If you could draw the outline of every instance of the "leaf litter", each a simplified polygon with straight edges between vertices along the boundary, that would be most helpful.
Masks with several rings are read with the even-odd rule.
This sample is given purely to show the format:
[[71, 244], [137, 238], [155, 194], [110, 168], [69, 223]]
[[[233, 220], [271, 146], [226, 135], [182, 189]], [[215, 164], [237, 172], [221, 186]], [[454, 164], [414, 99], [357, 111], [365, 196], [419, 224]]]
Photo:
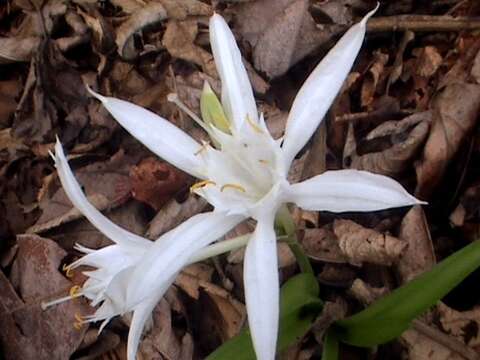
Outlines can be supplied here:
[[[57, 136], [69, 147], [77, 177], [91, 202], [119, 224], [152, 240], [208, 207], [205, 201], [187, 192], [192, 179], [156, 158], [128, 135], [87, 94], [84, 84], [151, 109], [200, 139], [199, 130], [167, 101], [167, 95], [175, 91], [187, 106], [197, 112], [204, 80], [219, 94], [220, 86], [208, 41], [208, 17], [215, 11], [227, 17], [241, 46], [244, 61], [260, 105], [275, 138], [281, 138], [291, 101], [304, 79], [347, 27], [373, 5], [364, 0], [326, 1], [286, 0], [219, 1], [173, 0], [144, 1], [128, 0], [62, 2], [57, 0], [33, 1], [13, 0], [0, 5], [0, 254], [0, 289], [1, 347], [5, 359], [51, 358], [104, 359], [125, 357], [127, 318], [116, 320], [98, 337], [96, 323], [74, 330], [75, 313], [87, 314], [92, 310], [79, 298], [43, 312], [39, 302], [67, 294], [70, 287], [85, 281], [80, 272], [70, 279], [61, 267], [79, 256], [74, 243], [97, 248], [109, 243], [72, 207], [60, 187], [48, 155]], [[480, 235], [479, 186], [480, 41], [475, 31], [459, 28], [447, 31], [437, 24], [421, 23], [408, 30], [394, 31], [394, 26], [370, 33], [348, 80], [322, 125], [295, 163], [290, 178], [303, 179], [332, 169], [353, 168], [391, 176], [429, 203], [428, 207], [385, 211], [369, 214], [330, 214], [294, 210], [302, 246], [312, 262], [329, 309], [305, 337], [283, 355], [287, 359], [308, 359], [321, 351], [320, 334], [327, 323], [357, 309], [355, 303], [367, 304], [432, 267], [438, 261]], [[242, 249], [186, 268], [154, 311], [150, 328], [145, 332], [138, 358], [201, 359], [243, 329], [246, 318], [242, 280]], [[393, 344], [382, 346], [370, 358], [391, 358], [399, 352], [409, 359], [469, 359], [479, 348], [480, 299], [473, 284], [467, 281]], [[474, 1], [426, 2], [420, 5], [408, 0], [383, 4], [377, 15], [394, 23], [401, 16], [425, 14], [475, 18], [480, 12]], [[286, 245], [279, 244], [282, 281], [298, 272]], [[368, 355], [361, 352], [344, 358], [357, 359]]]

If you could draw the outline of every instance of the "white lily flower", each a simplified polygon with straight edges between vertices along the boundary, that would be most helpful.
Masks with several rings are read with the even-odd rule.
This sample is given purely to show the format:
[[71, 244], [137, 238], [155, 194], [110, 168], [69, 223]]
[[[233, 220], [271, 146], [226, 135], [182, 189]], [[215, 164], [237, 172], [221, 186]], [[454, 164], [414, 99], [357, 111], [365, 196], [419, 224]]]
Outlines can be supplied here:
[[363, 42], [367, 20], [372, 15], [373, 10], [360, 22], [349, 29], [308, 78], [294, 101], [287, 123], [283, 145], [270, 136], [262, 116], [258, 116], [252, 89], [235, 40], [224, 19], [216, 13], [210, 20], [210, 40], [215, 61], [222, 83], [222, 103], [229, 129], [227, 133], [215, 127], [215, 118], [200, 120], [176, 99], [172, 98], [184, 109], [207, 131], [216, 147], [198, 143], [188, 135], [158, 115], [129, 102], [93, 93], [124, 128], [159, 156], [202, 181], [191, 187], [193, 191], [211, 203], [215, 209], [212, 213], [197, 215], [156, 241], [141, 257], [141, 261], [132, 260], [133, 265], [114, 269], [116, 274], [108, 283], [101, 296], [113, 314], [133, 309], [135, 313], [129, 343], [129, 359], [133, 360], [140, 336], [136, 324], [143, 324], [146, 317], [165, 290], [165, 283], [171, 280], [194, 253], [224, 234], [243, 219], [252, 218], [257, 221], [256, 230], [247, 245], [244, 268], [245, 294], [250, 330], [258, 360], [274, 360], [277, 337], [279, 304], [279, 291], [275, 233], [272, 226], [276, 212], [283, 203], [292, 203], [309, 210], [340, 212], [353, 211], [372, 211], [422, 203], [410, 195], [396, 180], [362, 171], [350, 170], [330, 171], [297, 184], [289, 184], [286, 175], [295, 156], [305, 145], [323, 118], [349, 72]]
[[[112, 317], [133, 311], [133, 316], [128, 339], [128, 360], [134, 360], [143, 328], [150, 314], [182, 268], [187, 264], [242, 245], [247, 238], [234, 239], [229, 247], [224, 245], [217, 246], [213, 245], [210, 249], [205, 247], [226, 233], [244, 219], [237, 215], [229, 215], [223, 212], [213, 212], [196, 215], [153, 242], [130, 232], [113, 223], [89, 203], [69, 166], [61, 145], [57, 139], [54, 158], [59, 177], [66, 193], [74, 206], [100, 231], [115, 243], [98, 250], [89, 249], [77, 244], [76, 249], [87, 254], [66, 268], [67, 274], [74, 269], [83, 265], [94, 267], [95, 270], [83, 272], [89, 277], [82, 287], [74, 286], [68, 296], [41, 304], [44, 309], [79, 296], [84, 296], [91, 300], [91, 306], [100, 305], [93, 315], [84, 317], [77, 316], [77, 326], [87, 322], [103, 321], [100, 327], [100, 332]], [[160, 255], [154, 259], [162, 264], [153, 268], [148, 261], [151, 257], [146, 256], [150, 251]], [[128, 287], [130, 275], [139, 273], [143, 274], [135, 285]], [[142, 301], [136, 301], [137, 295], [142, 297]]]

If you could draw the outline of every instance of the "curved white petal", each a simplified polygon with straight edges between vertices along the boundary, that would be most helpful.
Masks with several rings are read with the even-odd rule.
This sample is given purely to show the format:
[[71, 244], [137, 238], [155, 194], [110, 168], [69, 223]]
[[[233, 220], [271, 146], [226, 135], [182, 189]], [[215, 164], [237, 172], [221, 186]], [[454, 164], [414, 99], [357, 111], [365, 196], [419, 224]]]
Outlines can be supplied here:
[[127, 360], [135, 360], [141, 337], [146, 321], [148, 320], [152, 312], [156, 305], [160, 300], [170, 285], [174, 281], [175, 277], [171, 277], [170, 281], [165, 282], [156, 295], [147, 299], [135, 308], [133, 314], [132, 320], [130, 326], [127, 345]]
[[351, 27], [321, 61], [310, 75], [301, 88], [294, 101], [287, 120], [283, 147], [287, 171], [295, 155], [303, 148], [314, 132], [323, 118], [340, 89], [352, 66], [364, 40], [367, 20], [374, 14], [377, 8], [370, 12], [358, 23]]
[[239, 130], [248, 116], [254, 122], [258, 122], [258, 115], [255, 101], [251, 85], [245, 68], [243, 64], [241, 54], [234, 37], [225, 20], [219, 14], [214, 14], [210, 20], [210, 41], [213, 55], [215, 62], [222, 84], [222, 95], [221, 93], [222, 104], [229, 120], [235, 129]]
[[110, 97], [106, 97], [96, 93], [87, 88], [91, 94], [101, 101], [104, 106], [110, 113], [130, 134], [136, 138], [157, 155], [180, 169], [196, 177], [200, 177], [200, 175], [196, 170], [197, 166], [197, 160], [194, 154], [202, 147], [194, 139], [168, 121], [150, 111], [132, 103], [122, 100]]
[[245, 296], [247, 308], [249, 326], [257, 358], [260, 360], [274, 360], [275, 356], [279, 316], [279, 287], [278, 266], [276, 246], [276, 237], [273, 226], [273, 219], [274, 213], [259, 219], [254, 233], [246, 248], [244, 264], [244, 274]]
[[336, 171], [329, 171], [300, 183], [291, 185], [287, 197], [290, 202], [294, 202], [300, 207], [307, 210], [339, 212], [368, 211], [373, 211], [391, 208], [407, 206], [424, 203], [412, 196], [396, 181], [388, 177], [371, 173], [365, 171], [351, 170], [338, 170]]
[[110, 239], [118, 244], [130, 247], [143, 247], [148, 246], [151, 242], [118, 226], [112, 222], [100, 212], [88, 201], [73, 174], [64, 153], [60, 142], [58, 138], [55, 147], [55, 163], [61, 183], [65, 192], [72, 203], [97, 229]]
[[[245, 219], [243, 216], [234, 215], [228, 216], [223, 213], [212, 212], [195, 215], [191, 218], [158, 239], [142, 259], [138, 266], [136, 266], [126, 282], [128, 285], [126, 294], [127, 304], [128, 307], [135, 306], [148, 297], [167, 281], [176, 273], [189, 263], [190, 258], [194, 255], [201, 249], [221, 237], [239, 223]], [[123, 283], [123, 279], [118, 279]], [[114, 283], [111, 287], [115, 287]]]

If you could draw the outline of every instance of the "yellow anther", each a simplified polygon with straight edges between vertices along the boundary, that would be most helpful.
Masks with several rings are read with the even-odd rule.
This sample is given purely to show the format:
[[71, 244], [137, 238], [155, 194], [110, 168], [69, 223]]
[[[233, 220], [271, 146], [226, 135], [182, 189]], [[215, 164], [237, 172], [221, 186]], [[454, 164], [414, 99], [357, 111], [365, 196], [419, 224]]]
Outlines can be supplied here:
[[260, 159], [257, 161], [260, 162], [262, 164], [269, 164], [269, 161], [268, 160]]
[[226, 184], [221, 187], [221, 191], [222, 193], [225, 189], [230, 188], [240, 191], [244, 193], [246, 192], [245, 188], [240, 185], [236, 184]]
[[207, 150], [207, 149], [210, 144], [209, 142], [204, 142], [206, 143], [203, 143], [200, 149], [196, 152], [193, 154], [196, 156], [203, 152]]
[[209, 180], [203, 180], [205, 181], [201, 181], [194, 184], [190, 187], [190, 191], [191, 193], [195, 191], [197, 189], [202, 188], [208, 185], [215, 185], [217, 184], [213, 181]]
[[74, 298], [80, 296], [79, 291], [80, 293], [81, 287], [78, 285], [76, 285], [72, 287], [69, 292], [70, 297]]
[[84, 323], [84, 319], [80, 314], [76, 313], [74, 316], [75, 320], [77, 320], [73, 323], [73, 327], [77, 330], [81, 330], [81, 327], [82, 329]]
[[62, 266], [62, 270], [66, 273], [65, 274], [68, 278], [72, 278], [74, 276], [74, 272], [70, 265], [63, 264], [65, 265]]
[[258, 133], [263, 133], [264, 131], [254, 122], [250, 119], [249, 115], [247, 115], [246, 120], [249, 125]]

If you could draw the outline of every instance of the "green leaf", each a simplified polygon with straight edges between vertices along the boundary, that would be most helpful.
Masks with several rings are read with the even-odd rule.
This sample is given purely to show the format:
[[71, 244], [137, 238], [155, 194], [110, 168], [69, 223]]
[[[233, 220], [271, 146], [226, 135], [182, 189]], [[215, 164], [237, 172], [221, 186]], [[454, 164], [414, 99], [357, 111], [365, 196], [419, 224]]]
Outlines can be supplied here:
[[339, 342], [336, 332], [331, 329], [330, 329], [326, 331], [323, 347], [322, 356], [322, 360], [338, 360], [339, 354]]
[[220, 130], [226, 133], [230, 133], [230, 128], [229, 123], [223, 109], [222, 105], [206, 80], [204, 86], [201, 96], [200, 103], [201, 112], [203, 120], [208, 124], [212, 124], [213, 125]]
[[364, 310], [348, 318], [340, 320], [333, 325], [333, 329], [341, 341], [355, 346], [370, 347], [388, 342], [401, 335], [410, 325], [411, 321], [434, 305], [480, 265], [480, 241], [475, 241], [447, 258], [425, 273], [376, 302]]
[[[277, 351], [281, 352], [304, 336], [310, 328], [313, 322], [320, 312], [323, 306], [322, 301], [318, 298], [319, 292], [319, 287], [315, 276], [309, 273], [302, 273], [291, 278], [282, 286], [280, 296], [280, 313], [279, 336], [277, 346]], [[207, 360], [254, 360], [256, 359], [249, 331], [245, 329], [238, 335], [228, 341], [207, 357]]]

